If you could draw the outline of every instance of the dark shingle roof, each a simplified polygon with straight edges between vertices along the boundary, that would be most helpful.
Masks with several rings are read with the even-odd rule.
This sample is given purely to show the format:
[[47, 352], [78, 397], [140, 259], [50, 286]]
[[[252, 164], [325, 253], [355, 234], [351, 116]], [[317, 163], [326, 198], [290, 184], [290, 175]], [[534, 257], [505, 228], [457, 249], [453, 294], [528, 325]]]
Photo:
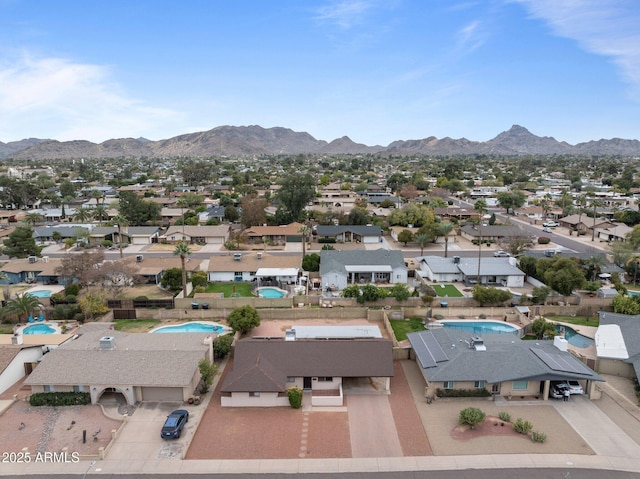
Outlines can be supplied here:
[[404, 261], [404, 257], [401, 251], [397, 250], [378, 249], [376, 250], [352, 250], [348, 251], [334, 250], [322, 250], [320, 253], [320, 276], [331, 271], [345, 271], [345, 265], [361, 265], [365, 266], [372, 265], [389, 265], [393, 268], [406, 267]]

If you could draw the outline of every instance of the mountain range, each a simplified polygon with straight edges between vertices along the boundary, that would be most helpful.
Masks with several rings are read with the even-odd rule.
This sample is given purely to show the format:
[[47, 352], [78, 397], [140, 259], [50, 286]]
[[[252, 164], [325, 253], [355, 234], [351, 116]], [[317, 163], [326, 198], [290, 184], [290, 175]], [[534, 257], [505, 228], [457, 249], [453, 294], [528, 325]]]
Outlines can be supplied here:
[[142, 138], [111, 139], [98, 144], [83, 140], [65, 141], [47, 140], [32, 138], [14, 142], [0, 143], [0, 158], [34, 160], [96, 158], [185, 157], [204, 157], [221, 156], [232, 157], [285, 154], [369, 154], [410, 156], [438, 156], [483, 154], [504, 156], [523, 155], [579, 155], [583, 156], [600, 155], [640, 156], [640, 141], [615, 138], [581, 143], [574, 145], [548, 137], [538, 137], [522, 126], [516, 125], [485, 142], [472, 141], [465, 138], [455, 139], [447, 137], [441, 139], [431, 136], [423, 139], [394, 141], [387, 146], [369, 146], [354, 142], [347, 136], [328, 142], [316, 139], [307, 132], [297, 132], [283, 127], [265, 128], [258, 126], [220, 126], [207, 131], [180, 135], [165, 140], [153, 141]]

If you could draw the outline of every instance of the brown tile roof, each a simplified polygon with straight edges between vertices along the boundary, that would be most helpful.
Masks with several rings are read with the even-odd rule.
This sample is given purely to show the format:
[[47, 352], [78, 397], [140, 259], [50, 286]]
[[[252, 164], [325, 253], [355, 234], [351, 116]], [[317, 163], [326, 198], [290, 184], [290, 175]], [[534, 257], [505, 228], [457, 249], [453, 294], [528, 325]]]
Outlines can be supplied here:
[[221, 392], [248, 391], [261, 391], [261, 387], [270, 388], [263, 391], [273, 391], [276, 385], [281, 385], [282, 377], [316, 377], [320, 376], [333, 377], [390, 377], [394, 375], [393, 368], [392, 343], [385, 339], [321, 340], [305, 340], [287, 341], [279, 339], [246, 339], [238, 342], [235, 349], [233, 370], [228, 373], [221, 388]]
[[288, 225], [276, 226], [254, 226], [247, 229], [243, 231], [243, 234], [248, 237], [265, 236], [274, 236], [295, 235], [299, 235], [299, 229], [304, 225], [296, 222]]

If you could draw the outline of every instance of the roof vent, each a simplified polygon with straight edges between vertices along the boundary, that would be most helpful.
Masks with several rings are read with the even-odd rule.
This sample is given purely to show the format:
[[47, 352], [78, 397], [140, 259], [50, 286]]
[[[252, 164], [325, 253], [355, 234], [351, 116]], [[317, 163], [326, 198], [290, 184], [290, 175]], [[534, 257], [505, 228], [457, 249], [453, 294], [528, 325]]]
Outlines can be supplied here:
[[240, 253], [234, 253], [233, 256], [234, 261], [241, 261], [242, 257], [242, 254]]
[[115, 348], [115, 337], [111, 336], [105, 336], [100, 338], [99, 343], [99, 349], [102, 350], [114, 350]]
[[140, 263], [141, 262], [143, 261], [143, 255], [136, 255], [136, 262]]
[[460, 263], [460, 256], [453, 256], [453, 263], [456, 264]]
[[42, 259], [43, 263], [48, 263], [49, 261], [49, 256], [43, 256]]
[[257, 256], [256, 254], [258, 260], [262, 259], [263, 255], [263, 253], [261, 252], [257, 252]]
[[29, 256], [28, 258], [28, 262], [31, 263], [36, 263], [37, 261], [37, 256]]

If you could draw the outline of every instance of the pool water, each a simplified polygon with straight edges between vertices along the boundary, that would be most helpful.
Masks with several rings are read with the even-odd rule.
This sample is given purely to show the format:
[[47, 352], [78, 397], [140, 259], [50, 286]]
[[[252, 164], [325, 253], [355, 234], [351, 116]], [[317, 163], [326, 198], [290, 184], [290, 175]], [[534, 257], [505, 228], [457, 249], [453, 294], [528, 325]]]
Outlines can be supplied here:
[[187, 323], [179, 325], [167, 326], [161, 327], [152, 332], [155, 333], [182, 333], [186, 332], [191, 333], [210, 333], [212, 332], [220, 334], [226, 331], [224, 327], [219, 325], [202, 323], [192, 322], [194, 323]]
[[507, 333], [516, 334], [518, 333], [518, 328], [506, 323], [487, 321], [471, 321], [466, 320], [462, 321], [439, 321], [446, 328], [454, 329], [468, 332], [479, 335], [488, 334], [503, 334]]
[[570, 327], [561, 325], [556, 325], [556, 329], [557, 333], [561, 334], [564, 328], [564, 336], [568, 343], [576, 347], [582, 348], [586, 348], [594, 344], [594, 340], [578, 333]]
[[48, 298], [52, 295], [50, 290], [37, 290], [35, 291], [31, 291], [27, 293], [30, 295], [39, 298]]
[[36, 324], [25, 327], [22, 331], [22, 334], [30, 335], [33, 334], [53, 334], [57, 331], [55, 329], [45, 324]]
[[283, 291], [275, 288], [259, 288], [256, 292], [258, 295], [260, 297], [269, 299], [280, 298], [284, 297], [287, 294]]

